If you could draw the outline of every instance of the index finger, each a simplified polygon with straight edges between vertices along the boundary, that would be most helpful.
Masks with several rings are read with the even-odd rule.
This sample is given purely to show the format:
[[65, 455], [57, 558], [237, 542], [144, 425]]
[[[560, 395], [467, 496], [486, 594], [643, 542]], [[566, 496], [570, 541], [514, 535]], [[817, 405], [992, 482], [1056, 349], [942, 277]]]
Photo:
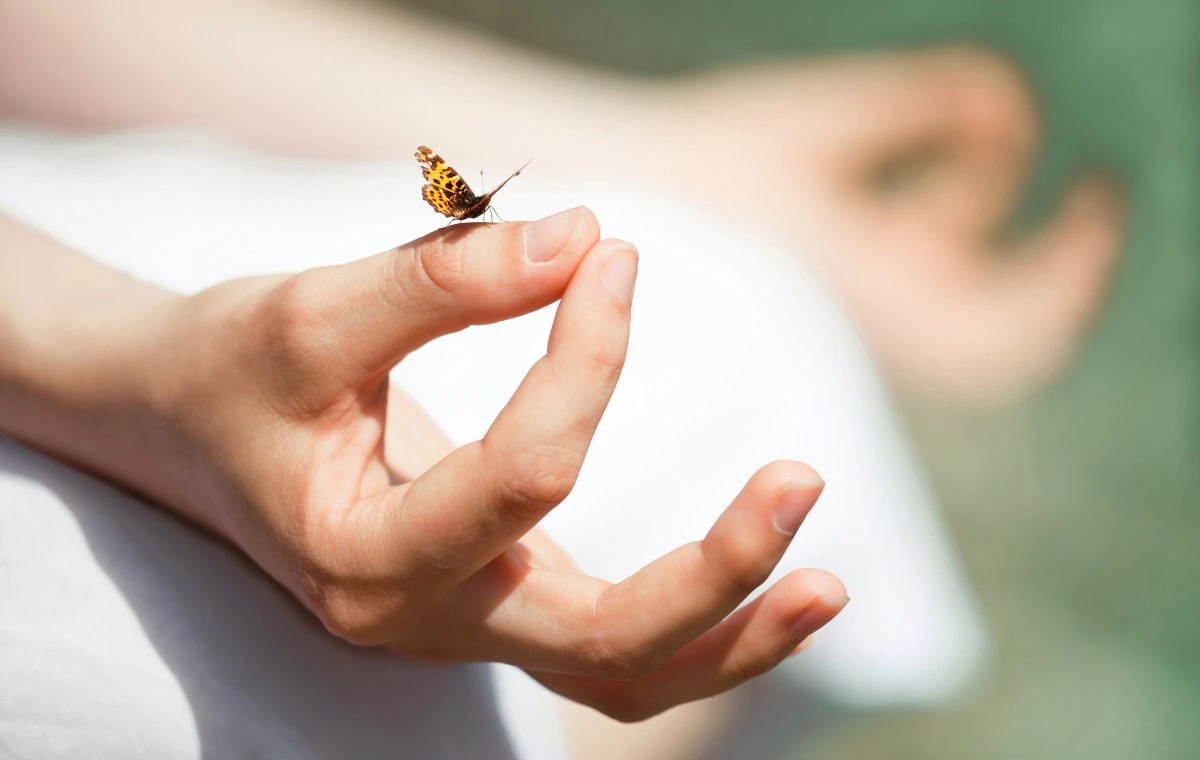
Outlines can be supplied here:
[[457, 449], [403, 490], [396, 489], [401, 498], [391, 509], [389, 545], [404, 548], [394, 553], [397, 558], [410, 557], [423, 566], [410, 568], [419, 577], [423, 570], [442, 589], [458, 584], [506, 550], [568, 495], [577, 477], [593, 435], [618, 381], [628, 345], [630, 307], [637, 266], [637, 250], [622, 241], [611, 240], [598, 243], [585, 257], [562, 299], [550, 336], [547, 353], [532, 368], [482, 440]]

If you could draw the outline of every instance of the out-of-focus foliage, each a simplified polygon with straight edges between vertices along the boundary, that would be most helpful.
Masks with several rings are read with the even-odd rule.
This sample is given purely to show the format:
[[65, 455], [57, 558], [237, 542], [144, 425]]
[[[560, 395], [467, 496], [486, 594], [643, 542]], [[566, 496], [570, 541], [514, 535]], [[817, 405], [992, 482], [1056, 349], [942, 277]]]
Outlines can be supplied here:
[[1133, 205], [1129, 241], [1110, 305], [1079, 361], [1057, 385], [1030, 402], [981, 414], [910, 405], [910, 418], [999, 645], [998, 665], [979, 692], [948, 712], [850, 718], [814, 731], [796, 751], [808, 760], [843, 758], [951, 759], [1024, 758], [1200, 758], [1200, 417], [1200, 13], [1195, 0], [1005, 0], [681, 0], [657, 3], [643, 0], [413, 0], [421, 9], [480, 25], [563, 56], [644, 73], [677, 73], [731, 62], [799, 54], [897, 48], [948, 42], [975, 42], [1005, 53], [1030, 75], [1042, 104], [1046, 133], [1027, 212], [1042, 215], [1073, 171], [1092, 164], [1108, 168], [1124, 180]]

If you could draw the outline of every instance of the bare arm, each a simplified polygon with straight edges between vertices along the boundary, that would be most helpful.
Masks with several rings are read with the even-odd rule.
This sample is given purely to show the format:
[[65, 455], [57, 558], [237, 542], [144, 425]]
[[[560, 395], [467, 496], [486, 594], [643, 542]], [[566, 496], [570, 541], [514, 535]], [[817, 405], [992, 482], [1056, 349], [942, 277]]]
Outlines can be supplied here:
[[200, 124], [260, 145], [336, 158], [408, 157], [415, 145], [437, 139], [436, 149], [466, 162], [537, 155], [540, 167], [565, 162], [600, 170], [628, 149], [630, 136], [645, 133], [653, 88], [648, 83], [547, 61], [477, 35], [395, 10], [362, 4], [296, 0], [86, 0], [70, 3], [35, 0], [0, 0], [0, 114], [82, 128], [115, 128], [149, 124]]

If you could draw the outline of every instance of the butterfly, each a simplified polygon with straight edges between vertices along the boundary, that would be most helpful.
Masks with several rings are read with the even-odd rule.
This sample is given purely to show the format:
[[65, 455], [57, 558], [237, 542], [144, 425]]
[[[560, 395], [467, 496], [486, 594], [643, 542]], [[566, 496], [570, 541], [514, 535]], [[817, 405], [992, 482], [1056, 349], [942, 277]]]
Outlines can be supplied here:
[[472, 219], [482, 216], [488, 209], [492, 199], [501, 188], [528, 166], [529, 161], [492, 190], [481, 196], [476, 195], [458, 173], [428, 147], [420, 145], [414, 155], [422, 167], [423, 176], [427, 183], [422, 188], [422, 197], [437, 212], [454, 220]]

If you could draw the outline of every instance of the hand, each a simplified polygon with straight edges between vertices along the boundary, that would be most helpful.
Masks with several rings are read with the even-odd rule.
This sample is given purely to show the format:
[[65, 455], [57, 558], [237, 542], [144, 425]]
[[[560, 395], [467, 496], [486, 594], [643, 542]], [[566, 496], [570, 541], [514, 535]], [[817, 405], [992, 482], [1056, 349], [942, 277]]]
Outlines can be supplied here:
[[[802, 464], [777, 461], [756, 473], [702, 541], [679, 548], [617, 585], [574, 573], [566, 556], [534, 526], [569, 494], [624, 362], [637, 257], [628, 243], [599, 239], [592, 213], [578, 208], [532, 224], [458, 225], [380, 255], [343, 266], [230, 282], [166, 306], [145, 321], [158, 326], [142, 351], [145, 442], [133, 465], [118, 466], [124, 481], [229, 539], [300, 600], [336, 635], [361, 645], [385, 645], [410, 657], [438, 661], [495, 661], [518, 664], [554, 691], [621, 719], [640, 719], [683, 702], [721, 692], [776, 665], [847, 603], [838, 579], [815, 569], [791, 573], [741, 610], [734, 609], [767, 578], [822, 489], [818, 475]], [[388, 371], [407, 354], [438, 335], [536, 310], [562, 297], [547, 348], [482, 440], [451, 450], [430, 422], [388, 384]]]
[[[662, 128], [673, 137], [660, 140], [666, 175], [704, 201], [731, 210], [810, 255], [844, 301], [869, 343], [898, 381], [913, 391], [979, 401], [1029, 392], [1055, 375], [1072, 357], [1084, 331], [1099, 310], [1120, 249], [1124, 207], [1111, 183], [1096, 177], [1080, 179], [1046, 227], [1019, 241], [997, 242], [1021, 188], [1036, 140], [1036, 117], [1027, 86], [1007, 63], [979, 50], [949, 49], [916, 53], [767, 65], [710, 76], [679, 87]], [[910, 182], [891, 192], [880, 191], [880, 176], [907, 164]]]

